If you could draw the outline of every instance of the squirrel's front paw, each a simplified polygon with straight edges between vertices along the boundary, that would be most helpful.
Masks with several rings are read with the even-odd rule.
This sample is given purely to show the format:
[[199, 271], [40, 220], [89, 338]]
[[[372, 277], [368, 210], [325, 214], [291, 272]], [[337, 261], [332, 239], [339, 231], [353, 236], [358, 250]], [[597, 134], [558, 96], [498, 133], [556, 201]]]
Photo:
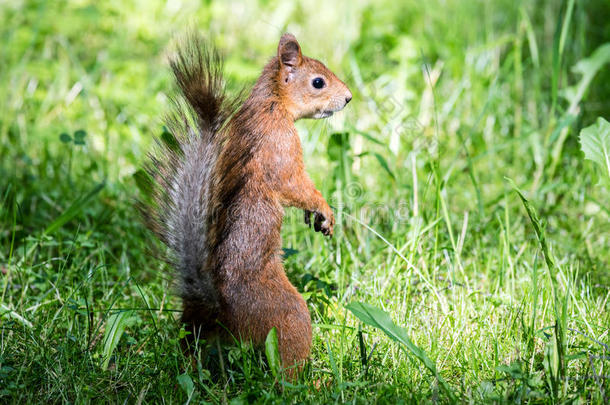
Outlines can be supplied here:
[[322, 232], [326, 236], [332, 236], [335, 222], [334, 215], [330, 211], [326, 216], [318, 211], [314, 211], [304, 210], [305, 219], [305, 223], [311, 227], [311, 214], [315, 215], [314, 216], [314, 230], [317, 232]]

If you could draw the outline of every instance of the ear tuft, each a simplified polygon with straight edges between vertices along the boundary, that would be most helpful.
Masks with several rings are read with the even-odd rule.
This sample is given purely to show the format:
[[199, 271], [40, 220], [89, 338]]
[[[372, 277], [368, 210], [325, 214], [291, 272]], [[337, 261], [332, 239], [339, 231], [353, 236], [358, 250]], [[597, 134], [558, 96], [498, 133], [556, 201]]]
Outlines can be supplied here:
[[294, 68], [300, 65], [302, 61], [302, 56], [300, 46], [294, 35], [287, 33], [281, 37], [278, 46], [278, 59], [280, 62], [280, 64]]

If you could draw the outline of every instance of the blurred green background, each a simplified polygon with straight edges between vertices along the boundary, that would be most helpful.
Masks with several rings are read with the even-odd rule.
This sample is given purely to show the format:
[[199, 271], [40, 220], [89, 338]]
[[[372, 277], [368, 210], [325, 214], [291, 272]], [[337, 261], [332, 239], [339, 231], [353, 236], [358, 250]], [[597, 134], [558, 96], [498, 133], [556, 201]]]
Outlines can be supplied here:
[[[585, 160], [579, 140], [580, 130], [610, 115], [610, 4], [603, 0], [557, 1], [272, 1], [0, 1], [0, 326], [0, 402], [87, 402], [99, 400], [136, 402], [265, 401], [343, 402], [450, 401], [499, 402], [580, 400], [603, 403], [608, 397], [610, 214], [608, 203], [610, 176], [601, 165]], [[169, 267], [149, 253], [160, 246], [141, 226], [132, 203], [139, 194], [133, 177], [162, 126], [174, 90], [167, 63], [174, 39], [191, 27], [204, 33], [224, 54], [226, 78], [232, 91], [253, 84], [284, 31], [295, 34], [305, 54], [321, 60], [349, 85], [355, 97], [346, 109], [327, 120], [297, 122], [309, 174], [338, 214], [337, 236], [330, 242], [303, 226], [300, 212], [289, 210], [283, 231], [287, 273], [308, 302], [314, 324], [313, 360], [301, 380], [280, 390], [261, 353], [236, 344], [226, 347], [222, 373], [205, 361], [193, 365], [180, 351], [179, 307]], [[420, 358], [385, 332], [359, 322], [345, 306], [354, 300], [383, 308], [437, 366], [440, 379], [421, 366]], [[513, 179], [529, 200], [527, 208], [505, 178]], [[526, 208], [537, 211], [543, 230], [537, 233]]]

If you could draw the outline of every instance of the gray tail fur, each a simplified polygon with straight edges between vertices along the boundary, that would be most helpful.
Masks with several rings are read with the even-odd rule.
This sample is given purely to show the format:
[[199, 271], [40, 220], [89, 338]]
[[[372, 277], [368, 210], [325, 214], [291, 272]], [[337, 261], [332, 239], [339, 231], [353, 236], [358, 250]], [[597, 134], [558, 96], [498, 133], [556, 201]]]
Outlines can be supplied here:
[[170, 64], [178, 89], [177, 95], [173, 99], [173, 110], [165, 119], [168, 130], [156, 142], [156, 148], [149, 156], [150, 160], [146, 166], [148, 198], [141, 200], [139, 206], [147, 225], [168, 247], [171, 253], [170, 260], [178, 272], [181, 295], [184, 301], [195, 303], [201, 308], [213, 312], [218, 309], [218, 294], [214, 285], [213, 274], [207, 267], [210, 251], [207, 232], [211, 214], [211, 198], [215, 165], [222, 146], [221, 131], [238, 104], [238, 99], [227, 99], [222, 72], [222, 61], [215, 48], [207, 47], [201, 37], [190, 33], [178, 48]]

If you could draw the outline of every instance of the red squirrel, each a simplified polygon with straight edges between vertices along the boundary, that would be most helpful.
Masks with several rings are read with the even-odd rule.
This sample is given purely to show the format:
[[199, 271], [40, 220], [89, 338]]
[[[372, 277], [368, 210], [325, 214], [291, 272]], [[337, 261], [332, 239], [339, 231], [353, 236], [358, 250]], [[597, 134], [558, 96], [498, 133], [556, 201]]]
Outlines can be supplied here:
[[222, 73], [222, 62], [217, 52], [196, 35], [191, 35], [178, 49], [170, 64], [179, 91], [166, 122], [172, 141], [158, 142], [147, 166], [152, 193], [150, 201], [141, 207], [147, 224], [169, 248], [178, 276], [183, 307], [182, 320], [197, 336], [210, 338], [229, 334], [261, 346], [272, 327], [277, 329], [282, 367], [301, 366], [309, 356], [312, 336], [310, 315], [305, 301], [286, 277], [282, 262], [281, 228], [285, 207], [290, 206], [304, 210], [306, 223], [311, 226], [311, 214], [315, 230], [332, 237], [335, 219], [332, 210], [305, 171], [300, 140], [294, 122], [302, 118], [325, 118], [344, 108], [353, 97], [348, 87], [319, 61], [303, 55], [294, 35], [284, 34], [279, 41], [277, 55], [267, 63], [246, 101], [227, 96]]

